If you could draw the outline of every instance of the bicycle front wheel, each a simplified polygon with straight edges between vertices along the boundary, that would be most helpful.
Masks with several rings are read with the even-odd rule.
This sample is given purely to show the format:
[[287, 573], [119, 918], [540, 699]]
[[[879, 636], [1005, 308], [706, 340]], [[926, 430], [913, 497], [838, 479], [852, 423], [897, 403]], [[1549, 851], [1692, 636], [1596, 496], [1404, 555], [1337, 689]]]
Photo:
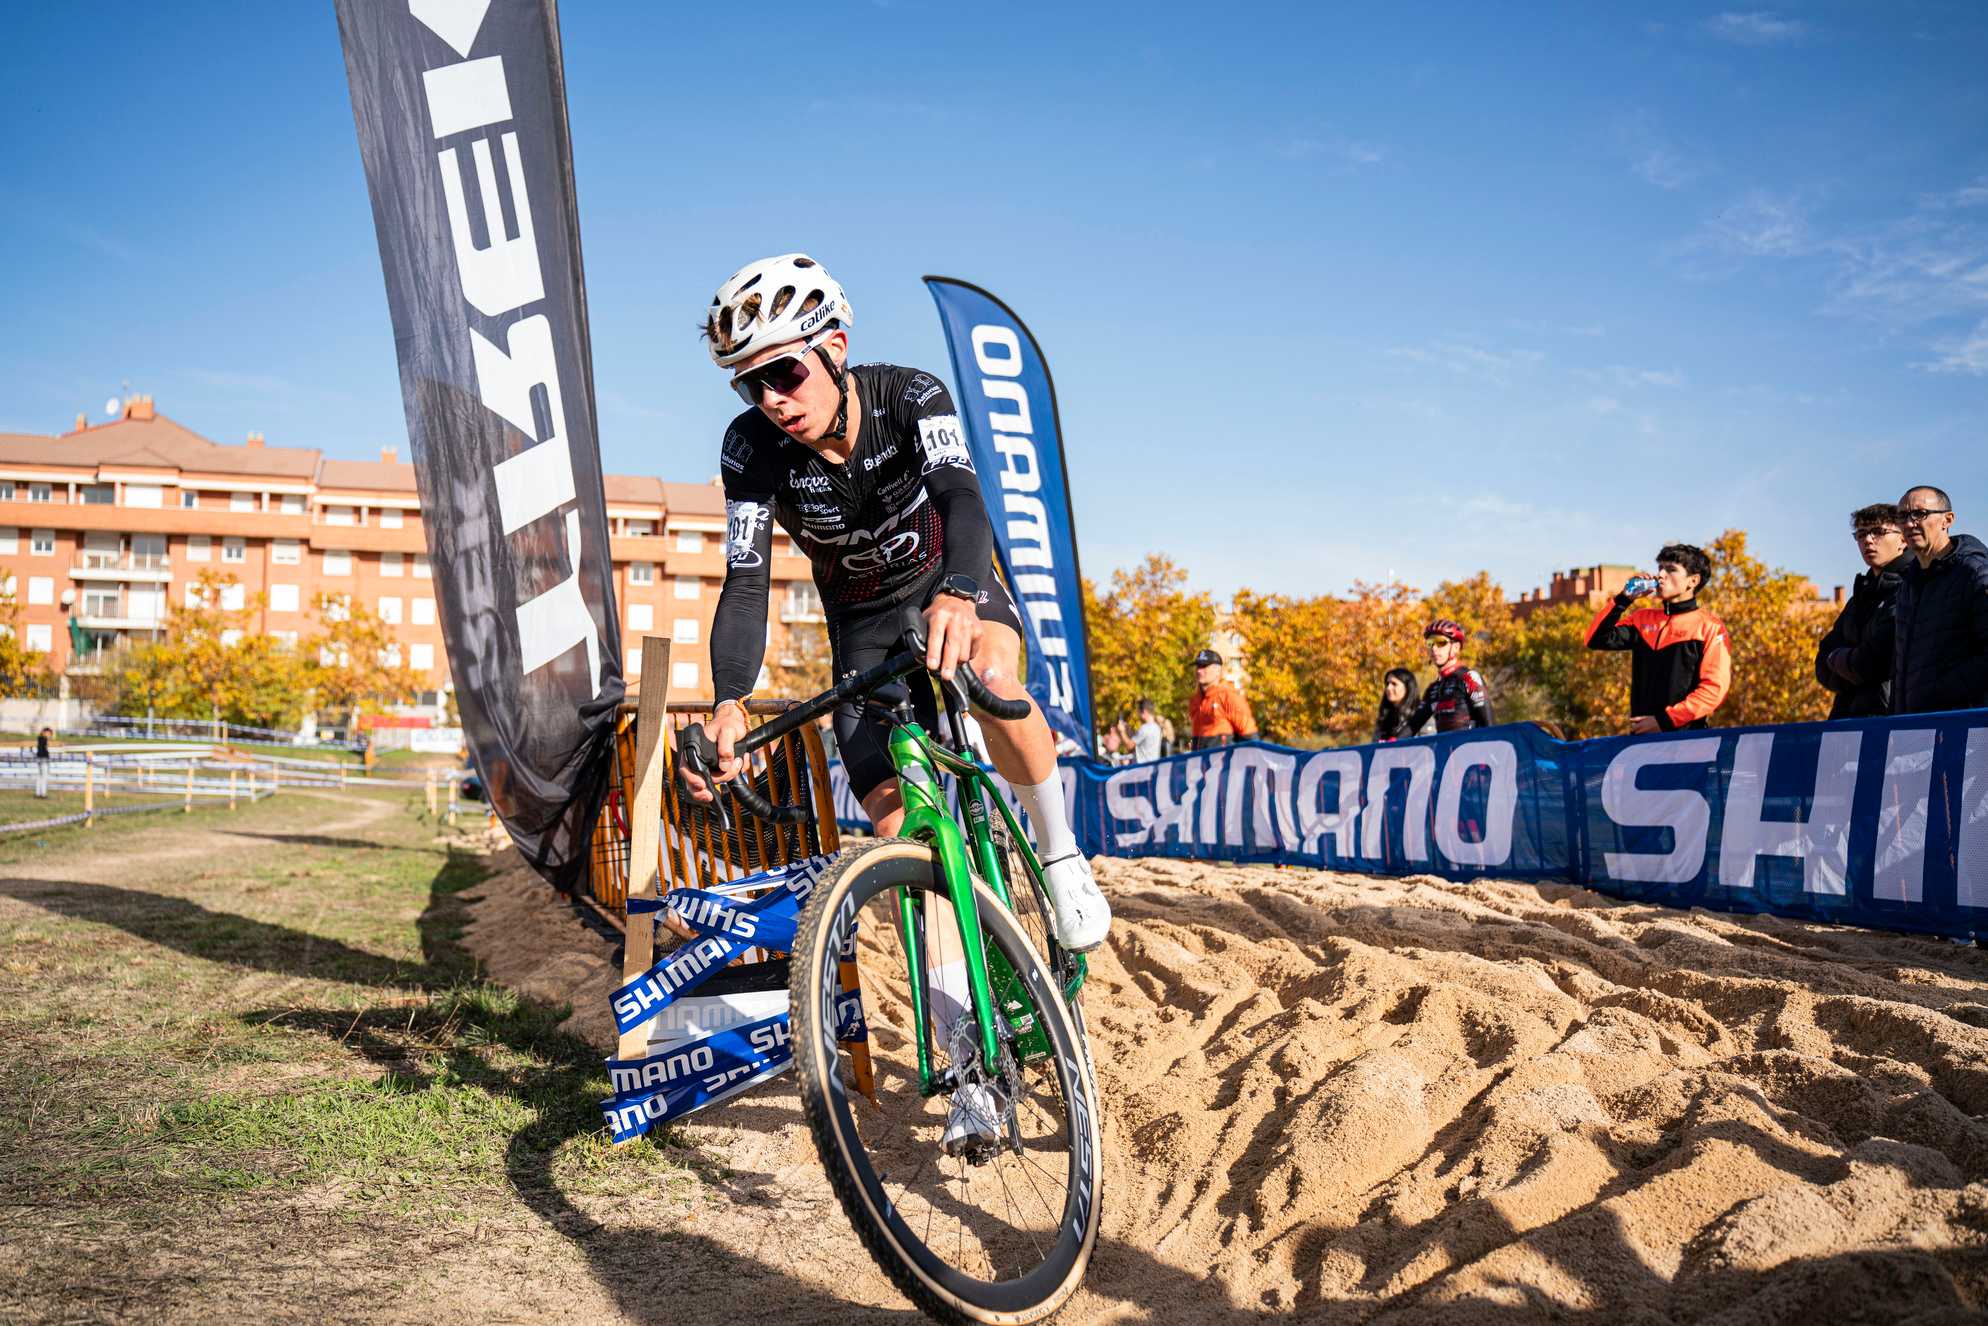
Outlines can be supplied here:
[[[1099, 1230], [1099, 1122], [1089, 1057], [1056, 982], [1005, 907], [977, 880], [973, 890], [1001, 1016], [999, 1063], [986, 1065], [968, 1003], [957, 923], [931, 848], [910, 840], [888, 839], [851, 849], [828, 871], [802, 913], [792, 967], [794, 1061], [805, 1113], [833, 1187], [859, 1235], [894, 1283], [923, 1310], [943, 1320], [1000, 1323], [1040, 1322], [1062, 1306], [1084, 1275]], [[841, 958], [854, 949], [875, 1079], [875, 1101], [856, 1094], [846, 1052], [838, 1041]], [[916, 1007], [925, 1006], [931, 1071], [943, 1086], [930, 1096], [921, 1092]], [[907, 953], [902, 922], [907, 905], [916, 917], [918, 963]]]

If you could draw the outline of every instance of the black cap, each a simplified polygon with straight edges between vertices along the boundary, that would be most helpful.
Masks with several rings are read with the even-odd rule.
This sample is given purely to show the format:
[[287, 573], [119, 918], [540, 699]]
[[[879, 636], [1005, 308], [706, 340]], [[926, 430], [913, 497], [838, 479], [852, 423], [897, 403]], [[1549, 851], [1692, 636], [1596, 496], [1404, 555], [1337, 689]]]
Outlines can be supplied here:
[[1221, 655], [1212, 649], [1204, 649], [1195, 656], [1194, 663], [1195, 667], [1211, 665], [1221, 665], [1223, 661]]

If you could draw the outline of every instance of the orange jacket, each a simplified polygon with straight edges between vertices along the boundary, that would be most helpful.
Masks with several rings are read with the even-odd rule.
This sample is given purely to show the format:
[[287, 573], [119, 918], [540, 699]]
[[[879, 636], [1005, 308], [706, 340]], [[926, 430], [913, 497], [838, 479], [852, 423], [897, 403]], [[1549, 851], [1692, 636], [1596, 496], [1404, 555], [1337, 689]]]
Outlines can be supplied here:
[[1726, 624], [1690, 599], [1660, 607], [1626, 611], [1627, 604], [1618, 599], [1607, 603], [1588, 628], [1586, 642], [1589, 649], [1632, 651], [1631, 716], [1653, 716], [1662, 730], [1708, 726], [1707, 720], [1727, 696], [1731, 681], [1731, 654]]
[[1198, 689], [1189, 702], [1191, 733], [1197, 739], [1210, 736], [1254, 737], [1258, 732], [1247, 700], [1235, 685], [1225, 680], [1218, 680], [1203, 691]]

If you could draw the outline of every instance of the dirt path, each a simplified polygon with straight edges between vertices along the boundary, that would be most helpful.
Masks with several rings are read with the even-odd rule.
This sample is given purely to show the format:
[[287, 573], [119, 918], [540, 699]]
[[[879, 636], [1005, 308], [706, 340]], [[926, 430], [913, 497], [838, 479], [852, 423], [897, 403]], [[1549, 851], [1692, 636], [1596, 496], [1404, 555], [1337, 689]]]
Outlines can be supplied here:
[[[1974, 1321], [1988, 1287], [1988, 954], [1934, 940], [1620, 904], [1572, 887], [1406, 880], [1156, 861], [1100, 863], [1121, 919], [1086, 995], [1106, 1102], [1107, 1224], [1090, 1277], [1065, 1320], [1213, 1322], [1284, 1312], [1319, 1321]], [[752, 1301], [784, 1318], [901, 1309], [827, 1193], [790, 1084], [782, 1080], [678, 1130], [699, 1180], [692, 1215], [656, 1230], [664, 1211], [579, 1208], [600, 1232], [577, 1243], [623, 1320], [718, 1321]], [[606, 1044], [609, 971], [600, 943], [515, 871], [486, 884], [467, 938], [499, 978], [577, 1005], [572, 1025]], [[618, 1254], [665, 1247], [673, 1308], [661, 1314], [639, 1288], [653, 1271]]]

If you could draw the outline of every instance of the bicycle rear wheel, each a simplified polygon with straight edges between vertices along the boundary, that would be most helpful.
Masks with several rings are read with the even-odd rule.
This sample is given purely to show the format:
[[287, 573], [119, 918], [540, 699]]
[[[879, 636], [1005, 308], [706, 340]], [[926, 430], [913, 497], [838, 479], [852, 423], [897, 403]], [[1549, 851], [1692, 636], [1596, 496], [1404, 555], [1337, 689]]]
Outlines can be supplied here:
[[[976, 881], [976, 906], [994, 970], [1009, 969], [1025, 998], [1005, 1002], [999, 1064], [984, 1066], [958, 971], [957, 927], [930, 847], [910, 840], [887, 839], [851, 849], [828, 871], [802, 913], [792, 969], [794, 1060], [805, 1113], [833, 1187], [859, 1235], [888, 1276], [923, 1310], [943, 1320], [1009, 1323], [1037, 1322], [1056, 1312], [1082, 1279], [1099, 1227], [1099, 1126], [1089, 1057], [1055, 980], [997, 897]], [[852, 942], [858, 958], [876, 1087], [875, 1103], [855, 1094], [838, 1034], [839, 958]], [[997, 1107], [996, 1126], [952, 1151], [942, 1140], [961, 1110], [953, 1081], [986, 1091]], [[906, 955], [898, 916], [901, 895], [921, 901], [931, 934], [951, 934], [951, 951], [933, 944], [917, 973]], [[930, 1097], [920, 1094], [913, 981], [921, 981], [932, 1029], [932, 1065], [949, 1087]], [[1016, 1036], [1032, 1027], [1042, 1030], [1049, 1051], [1028, 1054]]]

